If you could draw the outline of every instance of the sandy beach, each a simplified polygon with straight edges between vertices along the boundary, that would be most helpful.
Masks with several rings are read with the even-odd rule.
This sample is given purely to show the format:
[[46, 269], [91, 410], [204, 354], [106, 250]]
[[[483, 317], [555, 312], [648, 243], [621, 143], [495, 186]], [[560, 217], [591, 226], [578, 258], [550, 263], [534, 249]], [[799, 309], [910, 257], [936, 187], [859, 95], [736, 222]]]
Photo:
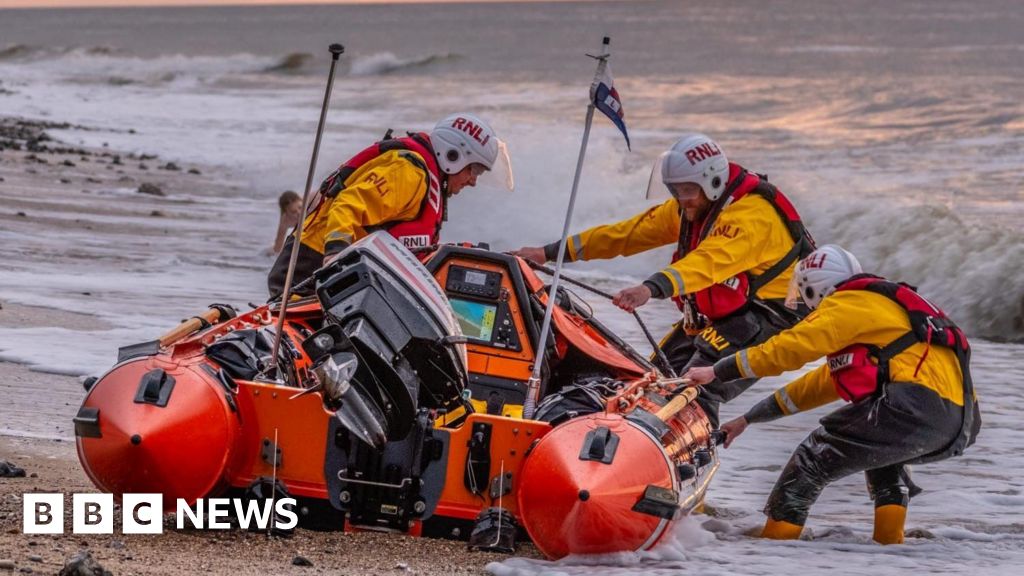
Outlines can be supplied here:
[[[479, 574], [487, 563], [505, 558], [501, 555], [467, 551], [465, 543], [370, 533], [317, 532], [299, 529], [287, 539], [235, 530], [223, 532], [173, 530], [173, 525], [161, 536], [104, 535], [33, 536], [22, 534], [22, 493], [57, 492], [68, 494], [66, 510], [70, 509], [70, 493], [95, 491], [79, 464], [75, 450], [72, 420], [85, 394], [80, 377], [40, 372], [18, 363], [0, 363], [0, 457], [26, 470], [26, 478], [0, 478], [0, 572], [56, 574], [74, 556], [85, 551], [113, 574], [155, 575], [202, 572], [216, 574]], [[163, 227], [142, 224], [114, 230], [102, 223], [104, 215], [129, 213], [158, 222], [203, 220], [201, 205], [181, 203], [170, 211], [160, 205], [161, 195], [140, 193], [124, 201], [87, 203], [69, 215], [68, 196], [88, 197], [98, 190], [136, 188], [148, 183], [164, 194], [186, 190], [208, 194], [223, 193], [226, 187], [214, 168], [181, 165], [147, 155], [72, 147], [49, 139], [46, 128], [64, 125], [0, 118], [0, 229], [42, 238], [73, 225], [103, 235], [132, 235], [136, 241], [158, 241]], [[103, 330], [105, 321], [95, 316], [47, 307], [30, 306], [0, 300], [0, 327], [55, 328], [72, 331]], [[70, 260], [96, 257], [85, 250], [56, 255], [38, 254], [39, 258]], [[519, 553], [538, 558], [537, 550], [526, 544]], [[298, 555], [311, 562], [310, 566], [292, 565]], [[4, 253], [23, 250], [17, 246], [3, 245]], [[78, 295], [83, 300], [93, 296], [88, 289]]]

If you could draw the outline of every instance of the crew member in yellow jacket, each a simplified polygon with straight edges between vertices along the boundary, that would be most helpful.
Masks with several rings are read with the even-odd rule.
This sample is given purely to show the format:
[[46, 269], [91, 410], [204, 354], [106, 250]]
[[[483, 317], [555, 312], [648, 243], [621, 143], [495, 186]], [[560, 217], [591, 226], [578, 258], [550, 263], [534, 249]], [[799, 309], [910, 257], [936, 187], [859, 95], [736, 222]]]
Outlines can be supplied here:
[[814, 311], [798, 324], [759, 345], [720, 360], [712, 367], [693, 368], [685, 375], [699, 385], [722, 378], [775, 376], [827, 355], [827, 362], [776, 391], [741, 416], [723, 425], [727, 448], [752, 423], [766, 422], [843, 399], [849, 403], [820, 419], [820, 425], [797, 448], [777, 481], [765, 509], [768, 519], [762, 535], [777, 539], [798, 538], [813, 503], [827, 484], [850, 474], [864, 470], [875, 507], [874, 539], [882, 544], [901, 543], [910, 491], [905, 466], [959, 455], [976, 437], [981, 423], [969, 370], [970, 349], [965, 335], [944, 313], [907, 286], [863, 273], [854, 255], [834, 245], [826, 245], [799, 263], [795, 277], [795, 290]]
[[[452, 114], [440, 121], [430, 133], [409, 133], [407, 137], [393, 138], [388, 135], [347, 161], [326, 179], [308, 205], [294, 278], [295, 284], [308, 278], [350, 244], [377, 230], [386, 230], [411, 249], [438, 244], [441, 227], [446, 219], [447, 200], [465, 188], [475, 186], [478, 177], [500, 163], [511, 188], [511, 172], [505, 147], [485, 121], [469, 113]], [[283, 289], [294, 240], [293, 235], [285, 245], [268, 276], [268, 287], [272, 297], [277, 297]]]
[[[622, 222], [594, 227], [568, 238], [565, 257], [569, 261], [592, 260], [631, 255], [673, 243], [677, 248], [670, 264], [640, 284], [616, 293], [614, 303], [630, 313], [653, 298], [673, 298], [683, 311], [683, 318], [660, 344], [674, 370], [681, 373], [687, 366], [709, 365], [743, 347], [760, 342], [800, 319], [806, 310], [789, 310], [783, 304], [795, 263], [813, 249], [813, 242], [789, 200], [764, 177], [729, 162], [718, 145], [703, 134], [687, 134], [659, 158], [651, 178], [658, 174], [672, 198]], [[751, 377], [728, 382], [719, 382], [702, 388], [699, 401], [716, 426], [718, 404], [735, 398], [757, 380]], [[512, 253], [539, 263], [557, 258], [558, 241], [543, 247], [524, 247]]]

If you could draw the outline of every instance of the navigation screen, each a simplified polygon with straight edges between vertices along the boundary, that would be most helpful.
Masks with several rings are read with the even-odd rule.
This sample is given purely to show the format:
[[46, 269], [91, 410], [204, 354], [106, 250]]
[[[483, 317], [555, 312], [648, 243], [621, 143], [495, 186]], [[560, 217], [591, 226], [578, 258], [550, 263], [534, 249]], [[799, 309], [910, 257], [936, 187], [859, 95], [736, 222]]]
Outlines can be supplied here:
[[458, 319], [463, 334], [469, 338], [486, 341], [491, 340], [496, 314], [496, 306], [454, 298], [450, 298], [450, 303]]
[[487, 276], [485, 273], [468, 270], [466, 270], [464, 278], [466, 283], [482, 286], [486, 285]]

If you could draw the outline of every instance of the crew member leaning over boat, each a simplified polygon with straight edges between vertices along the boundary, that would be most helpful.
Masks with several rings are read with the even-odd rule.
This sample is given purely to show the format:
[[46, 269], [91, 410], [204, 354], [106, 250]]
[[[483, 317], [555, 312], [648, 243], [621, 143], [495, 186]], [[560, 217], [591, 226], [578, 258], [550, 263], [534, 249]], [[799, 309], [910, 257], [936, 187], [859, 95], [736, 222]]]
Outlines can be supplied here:
[[[504, 144], [487, 123], [471, 113], [452, 114], [440, 121], [430, 133], [409, 133], [407, 137], [393, 138], [389, 134], [347, 161], [326, 179], [308, 204], [294, 277], [294, 284], [303, 281], [352, 243], [377, 230], [386, 230], [412, 249], [436, 245], [446, 214], [448, 198], [477, 183], [477, 178], [494, 167], [500, 159], [509, 178], [511, 173]], [[268, 288], [272, 298], [279, 296], [283, 290], [294, 241], [294, 233], [286, 242], [268, 276]]]
[[766, 422], [843, 399], [850, 402], [822, 418], [819, 426], [797, 448], [776, 483], [765, 508], [768, 518], [763, 531], [764, 537], [780, 539], [798, 538], [812, 506], [826, 485], [852, 473], [864, 470], [875, 507], [874, 540], [882, 544], [901, 543], [909, 496], [907, 465], [935, 461], [958, 455], [975, 440], [981, 421], [969, 371], [970, 348], [962, 331], [941, 311], [908, 286], [863, 273], [854, 255], [832, 244], [817, 250], [798, 264], [793, 288], [814, 311], [798, 324], [758, 346], [742, 350], [710, 367], [693, 368], [685, 375], [699, 385], [718, 379], [775, 376], [827, 355], [827, 363], [784, 386], [754, 406], [746, 414], [723, 425], [727, 447], [752, 423]]
[[[688, 366], [706, 366], [745, 347], [759, 343], [802, 318], [807, 309], [789, 310], [782, 305], [796, 262], [813, 250], [813, 241], [792, 204], [768, 179], [729, 162], [719, 145], [703, 134], [687, 134], [660, 157], [652, 173], [652, 185], [657, 176], [672, 198], [622, 222], [593, 227], [569, 238], [565, 256], [570, 262], [628, 256], [673, 243], [677, 248], [670, 264], [653, 274], [640, 285], [624, 289], [616, 295], [613, 303], [631, 313], [652, 298], [673, 298], [684, 315], [660, 344], [674, 371], [683, 372]], [[717, 428], [719, 403], [732, 400], [752, 385], [757, 378], [740, 378], [703, 387], [697, 400]], [[559, 241], [543, 247], [523, 247], [513, 254], [538, 262], [556, 259]]]

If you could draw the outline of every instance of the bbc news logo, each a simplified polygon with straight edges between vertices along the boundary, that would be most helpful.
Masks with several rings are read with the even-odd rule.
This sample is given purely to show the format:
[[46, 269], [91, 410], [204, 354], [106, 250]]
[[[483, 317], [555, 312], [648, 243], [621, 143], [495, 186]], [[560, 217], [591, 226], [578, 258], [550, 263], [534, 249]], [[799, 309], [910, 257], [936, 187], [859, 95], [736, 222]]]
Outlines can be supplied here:
[[[295, 498], [281, 498], [274, 501], [236, 498], [200, 499], [191, 507], [185, 499], [178, 499], [176, 505], [176, 529], [185, 529], [188, 522], [193, 529], [230, 529], [234, 526], [229, 521], [233, 514], [240, 529], [267, 530], [270, 525], [277, 530], [290, 530], [298, 524]], [[72, 534], [113, 534], [116, 512], [113, 494], [89, 493], [72, 495]], [[60, 493], [23, 494], [23, 534], [65, 534], [64, 494]], [[121, 529], [123, 534], [163, 534], [163, 498], [162, 494], [144, 494], [123, 494], [121, 501]]]

